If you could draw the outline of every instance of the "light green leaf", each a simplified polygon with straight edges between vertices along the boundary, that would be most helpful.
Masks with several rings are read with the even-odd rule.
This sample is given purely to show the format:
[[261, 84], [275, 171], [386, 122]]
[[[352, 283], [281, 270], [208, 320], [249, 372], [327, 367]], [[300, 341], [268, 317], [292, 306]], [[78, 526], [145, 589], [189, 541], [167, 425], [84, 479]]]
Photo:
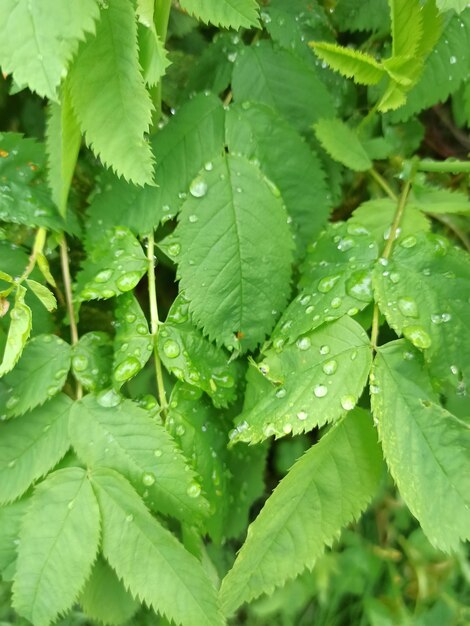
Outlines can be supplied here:
[[[413, 57], [406, 55], [403, 56], [392, 57], [389, 59], [385, 59], [382, 64], [388, 75], [405, 91], [409, 89], [412, 85], [416, 83], [423, 69], [424, 65], [423, 59], [417, 55]], [[393, 83], [390, 87], [394, 87]]]
[[287, 50], [276, 49], [267, 41], [263, 41], [255, 46], [247, 47], [238, 54], [235, 64], [232, 82], [234, 102], [255, 101], [263, 103], [276, 109], [294, 126], [301, 132], [306, 132], [317, 119], [334, 114], [335, 105], [331, 96], [323, 82], [318, 77], [314, 67]]
[[20, 85], [26, 85], [40, 96], [55, 100], [57, 96], [57, 88], [67, 69], [68, 64], [76, 52], [80, 40], [84, 39], [86, 32], [95, 32], [95, 22], [99, 16], [99, 9], [96, 0], [82, 0], [78, 2], [62, 2], [58, 4], [55, 0], [36, 0], [32, 2], [25, 0], [4, 0], [2, 4], [2, 26], [0, 32], [0, 56], [2, 69], [5, 74], [13, 73], [14, 80]]
[[86, 245], [88, 254], [77, 277], [76, 289], [79, 299], [83, 301], [97, 299], [109, 298], [133, 290], [147, 270], [147, 260], [140, 244], [127, 227], [116, 227], [111, 230], [95, 232], [89, 230]]
[[299, 574], [306, 568], [311, 569], [326, 545], [331, 546], [342, 527], [360, 515], [377, 490], [382, 472], [381, 454], [369, 414], [357, 409], [336, 426], [296, 462], [287, 475], [278, 485], [253, 524], [249, 528], [247, 538], [232, 568], [222, 583], [221, 592], [222, 605], [227, 616], [244, 602], [249, 601], [264, 593], [272, 593], [274, 589]]
[[0, 507], [0, 572], [3, 580], [10, 580], [9, 574], [14, 567], [17, 557], [17, 543], [23, 518], [30, 502], [28, 499], [22, 499], [6, 506]]
[[117, 577], [115, 573], [103, 558], [99, 557], [95, 563], [90, 576], [79, 598], [79, 602], [87, 617], [102, 624], [119, 625], [129, 620], [139, 608], [139, 603], [132, 596]]
[[96, 29], [96, 37], [91, 37], [82, 45], [70, 71], [69, 87], [73, 106], [81, 129], [87, 142], [106, 165], [111, 167], [119, 175], [139, 185], [153, 182], [153, 157], [151, 149], [144, 136], [151, 122], [152, 104], [140, 72], [137, 43], [137, 27], [133, 6], [128, 0], [111, 0], [101, 12], [101, 19]]
[[335, 44], [326, 42], [310, 42], [310, 44], [319, 58], [326, 62], [332, 69], [339, 72], [349, 78], [353, 78], [356, 83], [367, 85], [376, 85], [386, 74], [383, 68], [371, 55]]
[[20, 415], [34, 407], [43, 403], [61, 390], [65, 382], [70, 367], [71, 353], [70, 345], [55, 335], [38, 335], [28, 342], [16, 367], [4, 377], [3, 381], [7, 387], [7, 393], [5, 399], [5, 415], [9, 417]]
[[322, 165], [315, 152], [311, 149], [298, 132], [273, 110], [264, 105], [246, 103], [242, 105], [232, 105], [226, 115], [226, 141], [231, 152], [242, 154], [248, 158], [258, 160], [262, 170], [279, 189], [288, 212], [291, 217], [299, 249], [299, 253], [303, 253], [308, 243], [316, 238], [326, 224], [331, 205], [331, 200]]
[[185, 626], [222, 626], [224, 621], [218, 606], [216, 591], [201, 565], [194, 556], [187, 552], [171, 533], [149, 514], [140, 498], [125, 479], [112, 470], [96, 470], [93, 474], [93, 483], [100, 507], [103, 523], [102, 534], [103, 554], [129, 590], [152, 608], [176, 623]]
[[395, 110], [403, 106], [406, 102], [407, 97], [405, 90], [394, 81], [390, 81], [378, 104], [378, 111], [382, 113]]
[[68, 610], [75, 601], [90, 572], [97, 553], [100, 533], [99, 509], [85, 471], [80, 468], [73, 467], [54, 472], [36, 489], [21, 530], [16, 574], [13, 586], [13, 606], [18, 613], [37, 626], [47, 626], [56, 620], [59, 614]]
[[70, 445], [68, 434], [68, 419], [72, 401], [63, 393], [41, 406], [15, 420], [0, 425], [0, 500], [2, 504], [13, 501], [24, 493], [34, 481], [44, 475], [60, 461], [67, 451]]
[[256, 0], [180, 0], [181, 7], [199, 20], [207, 23], [209, 22], [219, 27], [238, 29], [241, 27], [249, 28], [258, 26], [258, 5]]
[[266, 350], [263, 360], [257, 366], [271, 383], [255, 402], [243, 411], [236, 421], [236, 426], [230, 436], [232, 442], [241, 441], [255, 443], [274, 435], [278, 438], [290, 434], [296, 435], [339, 419], [345, 412], [354, 408], [366, 383], [371, 364], [371, 351], [368, 336], [359, 324], [347, 316], [299, 338], [297, 342], [277, 351], [273, 349]]
[[413, 186], [413, 196], [410, 200], [410, 203], [425, 213], [438, 214], [442, 214], [453, 213], [457, 214], [470, 215], [470, 201], [466, 194], [457, 190], [453, 191], [449, 189], [444, 189], [429, 187], [423, 187]]
[[166, 51], [152, 24], [152, 27], [147, 27], [139, 23], [138, 27], [139, 59], [145, 81], [148, 86], [152, 87], [156, 85], [165, 73], [166, 69], [170, 64]]
[[8, 372], [14, 367], [21, 355], [27, 340], [30, 334], [32, 325], [32, 315], [31, 310], [24, 302], [24, 297], [27, 290], [23, 287], [19, 286], [15, 303], [10, 313], [10, 324], [7, 337], [2, 361], [0, 367], [0, 378]]
[[205, 391], [212, 399], [216, 407], [225, 407], [236, 399], [237, 391], [237, 379], [240, 372], [237, 362], [229, 362], [229, 354], [206, 339], [200, 331], [189, 321], [189, 305], [184, 296], [179, 295], [172, 305], [165, 322], [160, 328], [158, 339], [158, 350], [162, 361], [166, 368], [178, 378]]
[[54, 311], [57, 307], [57, 301], [54, 295], [47, 287], [36, 281], [31, 279], [27, 279], [26, 282], [28, 286], [49, 312]]
[[470, 539], [470, 458], [468, 451], [470, 444], [470, 428], [442, 407], [426, 373], [421, 355], [403, 339], [381, 347], [376, 358], [373, 373], [374, 393], [372, 397], [372, 404], [386, 461], [404, 500], [421, 525], [429, 540], [438, 548], [445, 551], [457, 550], [460, 540]]
[[[181, 288], [189, 302], [194, 322], [211, 338], [232, 348], [253, 349], [270, 331], [275, 321], [271, 311], [283, 308], [289, 294], [292, 251], [292, 240], [287, 222], [287, 215], [276, 188], [264, 178], [258, 168], [243, 157], [227, 155], [214, 161], [211, 171], [204, 171], [190, 186], [190, 195], [183, 206], [176, 232], [181, 244], [181, 253], [178, 259], [178, 272], [181, 279]], [[272, 247], [272, 238], [276, 239], [276, 247]]]
[[423, 34], [423, 27], [419, 0], [389, 0], [391, 19], [392, 49], [392, 56], [395, 57], [403, 55], [407, 55], [411, 57], [416, 53], [418, 46]]
[[114, 341], [114, 348], [113, 371], [112, 377], [115, 388], [120, 388], [122, 384], [136, 375], [145, 365], [152, 354], [153, 346], [153, 339], [149, 332], [147, 320], [137, 300], [132, 293], [122, 294], [117, 300], [115, 309], [116, 327], [116, 333]]
[[[116, 470], [128, 477], [141, 495], [145, 494], [147, 504], [153, 509], [180, 519], [195, 522], [196, 518], [207, 513], [207, 502], [199, 495], [201, 490], [195, 481], [195, 475], [188, 467], [185, 459], [164, 427], [130, 400], [123, 400], [113, 406], [105, 406], [108, 396], [103, 394], [97, 398], [90, 395], [75, 403], [71, 413], [70, 426], [70, 438], [79, 458], [92, 468], [107, 467]], [[197, 485], [200, 489], [194, 497]]]
[[465, 252], [452, 246], [449, 241], [440, 236], [430, 234], [416, 233], [405, 238], [395, 247], [390, 262], [385, 266], [378, 264], [374, 272], [373, 282], [376, 300], [389, 325], [398, 333], [404, 335], [417, 347], [425, 351], [425, 357], [430, 363], [432, 374], [442, 382], [450, 383], [456, 390], [465, 393], [466, 386], [470, 380], [470, 335], [468, 331], [468, 319], [470, 295], [470, 256]]
[[108, 387], [111, 383], [111, 375], [113, 352], [113, 347], [111, 338], [106, 332], [100, 332], [94, 331], [83, 334], [79, 339], [78, 343], [73, 346], [72, 355], [72, 370], [75, 377], [85, 388], [94, 391], [99, 391]]
[[281, 348], [285, 342], [293, 342], [301, 335], [347, 314], [353, 316], [366, 307], [372, 300], [372, 266], [378, 255], [378, 249], [369, 233], [363, 226], [349, 223], [336, 223], [328, 228], [308, 249], [301, 271], [299, 285], [302, 289], [300, 293], [289, 305], [282, 316], [272, 334], [271, 339], [275, 348]]
[[331, 119], [322, 119], [317, 122], [314, 127], [315, 133], [323, 147], [329, 154], [334, 159], [349, 168], [355, 171], [366, 171], [372, 167], [372, 163], [359, 138], [355, 130], [351, 128], [339, 118], [333, 118]]
[[436, 0], [437, 5], [440, 11], [443, 12], [453, 10], [459, 13], [465, 10], [468, 6], [468, 0]]

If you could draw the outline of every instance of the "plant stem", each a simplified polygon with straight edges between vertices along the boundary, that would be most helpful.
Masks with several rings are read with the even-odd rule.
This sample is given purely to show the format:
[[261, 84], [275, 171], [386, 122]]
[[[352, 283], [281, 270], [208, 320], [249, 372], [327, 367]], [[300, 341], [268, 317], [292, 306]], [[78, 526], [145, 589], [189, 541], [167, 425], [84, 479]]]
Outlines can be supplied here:
[[[60, 253], [62, 273], [68, 314], [69, 318], [71, 338], [72, 345], [76, 345], [78, 342], [78, 332], [76, 319], [73, 305], [72, 286], [70, 271], [70, 265], [66, 237], [62, 232], [60, 243]], [[80, 400], [83, 394], [81, 383], [76, 380], [76, 396], [77, 400]]]
[[387, 182], [382, 175], [373, 168], [369, 169], [369, 173], [388, 196], [391, 200], [397, 201], [397, 197]]
[[420, 171], [430, 172], [447, 173], [459, 174], [460, 173], [470, 173], [470, 161], [449, 160], [443, 161], [435, 161], [431, 159], [422, 159], [417, 162], [416, 169]]
[[150, 312], [150, 327], [153, 343], [157, 390], [161, 409], [161, 414], [164, 421], [168, 405], [167, 402], [163, 378], [163, 374], [161, 360], [158, 351], [157, 343], [160, 323], [159, 319], [156, 289], [154, 261], [154, 236], [153, 232], [147, 236], [148, 283], [149, 302]]

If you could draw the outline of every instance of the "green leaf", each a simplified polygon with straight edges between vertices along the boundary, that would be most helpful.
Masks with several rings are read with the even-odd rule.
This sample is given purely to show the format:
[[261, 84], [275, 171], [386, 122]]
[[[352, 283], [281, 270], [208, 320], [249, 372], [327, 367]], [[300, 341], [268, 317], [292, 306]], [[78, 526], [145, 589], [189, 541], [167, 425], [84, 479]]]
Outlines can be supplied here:
[[243, 411], [236, 421], [236, 426], [230, 436], [232, 442], [241, 441], [255, 443], [274, 435], [278, 438], [291, 433], [295, 435], [337, 420], [346, 412], [354, 408], [362, 392], [368, 376], [371, 364], [371, 351], [368, 336], [359, 324], [346, 316], [301, 337], [297, 342], [279, 350], [270, 349], [265, 351], [263, 361], [256, 366], [272, 383], [255, 402]]
[[133, 290], [147, 270], [147, 260], [140, 244], [127, 227], [116, 227], [108, 231], [88, 232], [87, 250], [88, 254], [77, 277], [76, 289], [79, 299], [83, 301], [97, 299], [109, 298]]
[[334, 223], [308, 248], [306, 257], [301, 269], [299, 285], [302, 289], [300, 293], [290, 304], [282, 316], [272, 334], [271, 339], [275, 348], [281, 348], [286, 342], [294, 342], [301, 334], [309, 332], [325, 323], [339, 318], [346, 314], [353, 316], [366, 307], [372, 300], [372, 266], [378, 255], [378, 250], [367, 230], [359, 224]]
[[140, 185], [153, 182], [153, 157], [151, 149], [144, 136], [151, 122], [152, 104], [140, 72], [137, 43], [137, 27], [133, 6], [126, 0], [112, 0], [101, 12], [101, 19], [97, 26], [95, 37], [89, 37], [81, 47], [70, 71], [69, 84], [72, 103], [81, 129], [88, 143], [104, 163], [125, 179]]
[[307, 568], [311, 569], [326, 545], [331, 546], [342, 527], [360, 515], [377, 490], [382, 472], [381, 455], [369, 414], [357, 409], [338, 424], [302, 457], [279, 484], [254, 522], [249, 528], [247, 538], [232, 568], [222, 583], [221, 592], [222, 605], [226, 614], [230, 614], [244, 602], [249, 601], [264, 593], [269, 593]]
[[103, 522], [102, 535], [102, 549], [105, 557], [129, 590], [152, 608], [176, 623], [185, 626], [221, 626], [225, 623], [218, 607], [216, 591], [197, 559], [185, 550], [172, 534], [150, 515], [138, 495], [124, 478], [112, 470], [96, 470], [93, 474], [93, 483], [100, 507]]
[[199, 495], [201, 490], [193, 497], [196, 490], [195, 474], [190, 471], [185, 459], [164, 427], [151, 417], [148, 412], [140, 408], [130, 400], [122, 400], [119, 404], [107, 402], [110, 394], [106, 392], [96, 398], [90, 395], [75, 403], [71, 413], [70, 424], [70, 438], [79, 458], [92, 468], [107, 467], [120, 472], [129, 478], [141, 495], [145, 494], [149, 506], [153, 509], [180, 519], [194, 522], [196, 518], [207, 513], [207, 504], [203, 497]]
[[80, 468], [73, 467], [54, 472], [36, 489], [21, 530], [16, 574], [13, 586], [13, 606], [17, 612], [37, 626], [47, 626], [56, 620], [59, 614], [68, 610], [75, 601], [89, 574], [98, 549], [100, 530], [99, 509], [85, 471]]
[[57, 3], [53, 0], [37, 0], [32, 3], [27, 0], [4, 0], [2, 8], [3, 19], [0, 34], [0, 58], [4, 74], [13, 73], [14, 80], [20, 85], [26, 85], [40, 96], [55, 100], [57, 96], [57, 89], [67, 69], [68, 64], [76, 52], [80, 41], [83, 40], [86, 32], [95, 32], [95, 22], [99, 16], [97, 0], [84, 0], [77, 3]]
[[94, 331], [83, 334], [80, 338], [77, 344], [74, 345], [72, 351], [72, 370], [75, 377], [85, 388], [91, 391], [99, 391], [108, 387], [111, 383], [111, 376], [113, 352], [113, 347], [111, 338], [107, 333]]
[[68, 434], [68, 418], [72, 402], [67, 396], [61, 394], [42, 406], [35, 409], [20, 418], [1, 424], [0, 451], [0, 500], [2, 504], [13, 501], [24, 493], [34, 481], [44, 475], [60, 461], [67, 451], [70, 445]]
[[458, 391], [465, 393], [465, 386], [470, 379], [470, 336], [468, 332], [468, 304], [470, 300], [470, 255], [452, 246], [449, 241], [437, 235], [417, 233], [404, 238], [394, 249], [389, 263], [385, 266], [378, 264], [374, 272], [373, 282], [376, 300], [389, 325], [398, 333], [402, 334], [417, 347], [425, 351], [425, 358], [430, 362], [432, 374], [442, 382], [450, 383]]
[[150, 27], [139, 23], [138, 28], [139, 59], [143, 72], [143, 76], [145, 81], [148, 86], [152, 87], [156, 85], [165, 73], [166, 68], [170, 65], [165, 48], [156, 32], [152, 22]]
[[5, 413], [7, 417], [13, 417], [22, 414], [38, 405], [42, 404], [61, 390], [65, 382], [70, 367], [71, 353], [70, 345], [55, 335], [38, 335], [27, 343], [20, 359], [14, 369], [5, 376], [3, 380], [8, 389], [5, 399]]
[[423, 34], [423, 27], [419, 0], [389, 0], [391, 19], [392, 49], [392, 57], [404, 55], [411, 57], [416, 53], [418, 46]]
[[339, 118], [334, 118], [330, 119], [322, 119], [317, 122], [314, 127], [315, 133], [323, 147], [329, 154], [334, 159], [349, 168], [355, 171], [364, 171], [368, 170], [372, 167], [372, 163], [359, 138], [355, 130], [351, 128]]
[[[254, 348], [272, 328], [274, 321], [271, 311], [282, 309], [288, 297], [292, 254], [292, 241], [285, 211], [276, 188], [264, 178], [258, 168], [243, 157], [227, 155], [212, 163], [212, 170], [203, 172], [190, 186], [191, 193], [182, 209], [176, 232], [181, 244], [178, 267], [182, 290], [189, 301], [193, 319], [211, 338], [232, 348], [241, 345], [244, 350]], [[275, 249], [271, 244], [273, 237], [277, 243]]]
[[102, 624], [119, 625], [129, 620], [138, 609], [139, 603], [135, 600], [103, 558], [99, 557], [95, 563], [90, 576], [80, 596], [79, 601], [87, 617]]
[[390, 22], [390, 14], [387, 0], [341, 0], [335, 7], [334, 11], [331, 16], [339, 26], [339, 30], [344, 31], [388, 31]]
[[18, 289], [15, 304], [10, 313], [10, 324], [7, 337], [2, 361], [0, 365], [0, 378], [8, 372], [14, 367], [21, 355], [31, 331], [32, 321], [32, 315], [31, 310], [24, 302], [24, 297], [26, 292], [25, 288], [19, 286]]
[[115, 388], [120, 388], [122, 384], [136, 375], [145, 365], [152, 354], [153, 346], [153, 339], [149, 332], [147, 320], [137, 300], [132, 293], [128, 293], [117, 297], [115, 310], [116, 326], [116, 333], [114, 341], [114, 353], [112, 378]]
[[225, 407], [236, 399], [237, 391], [237, 380], [239, 373], [239, 368], [236, 362], [229, 363], [229, 354], [206, 339], [200, 331], [189, 321], [189, 305], [184, 296], [179, 295], [174, 302], [168, 314], [166, 321], [160, 328], [158, 339], [158, 351], [161, 359], [166, 368], [178, 378], [205, 391], [212, 399], [216, 407]]
[[48, 180], [52, 193], [52, 198], [62, 216], [66, 216], [68, 195], [81, 143], [81, 132], [72, 107], [69, 91], [66, 85], [62, 90], [60, 103], [50, 102], [49, 107], [49, 113], [47, 122], [46, 143], [48, 158]]
[[460, 541], [470, 538], [470, 458], [468, 451], [470, 444], [470, 432], [469, 427], [439, 405], [439, 399], [426, 373], [421, 355], [404, 340], [399, 340], [380, 347], [374, 366], [372, 404], [386, 461], [404, 500], [421, 525], [431, 543], [440, 549], [446, 551], [457, 550]]
[[261, 168], [268, 178], [273, 181], [280, 191], [288, 212], [291, 217], [299, 250], [302, 254], [309, 242], [316, 238], [325, 225], [330, 211], [331, 201], [322, 165], [315, 152], [311, 150], [298, 132], [273, 110], [264, 105], [243, 103], [243, 105], [232, 105], [226, 115], [226, 141], [231, 152], [242, 154], [248, 158], [258, 160]]
[[468, 0], [436, 0], [437, 5], [440, 11], [443, 12], [453, 10], [459, 13], [465, 10], [468, 6]]
[[47, 287], [36, 281], [31, 279], [27, 279], [26, 282], [29, 288], [30, 288], [46, 309], [46, 310], [50, 312], [57, 309], [57, 301], [54, 295]]
[[255, 46], [247, 47], [238, 54], [235, 64], [232, 82], [234, 102], [255, 101], [263, 103], [276, 109], [294, 126], [301, 132], [307, 131], [313, 122], [322, 117], [326, 117], [334, 113], [334, 102], [326, 87], [318, 77], [314, 67], [286, 50], [276, 49], [268, 41], [262, 41]]
[[29, 499], [22, 499], [6, 506], [0, 507], [0, 572], [3, 580], [10, 580], [9, 573], [14, 567], [17, 557], [17, 545], [22, 521], [29, 504]]
[[367, 85], [376, 85], [386, 74], [383, 68], [371, 55], [335, 44], [326, 42], [310, 42], [310, 43], [318, 57], [324, 61], [334, 70], [349, 78], [353, 78], [356, 83]]
[[242, 27], [247, 28], [256, 27], [259, 25], [258, 18], [258, 3], [254, 0], [180, 0], [181, 7], [199, 20], [207, 23], [209, 22], [219, 27], [238, 29]]
[[426, 186], [421, 188], [416, 185], [413, 188], [413, 196], [410, 200], [410, 203], [425, 213], [438, 214], [457, 214], [470, 215], [470, 201], [465, 193], [455, 190], [435, 188]]

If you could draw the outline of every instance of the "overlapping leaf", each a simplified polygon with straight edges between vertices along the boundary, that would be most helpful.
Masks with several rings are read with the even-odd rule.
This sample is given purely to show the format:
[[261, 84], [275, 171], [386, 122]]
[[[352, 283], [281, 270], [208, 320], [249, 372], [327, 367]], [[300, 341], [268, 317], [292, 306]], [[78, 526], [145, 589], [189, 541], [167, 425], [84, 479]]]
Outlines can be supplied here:
[[334, 70], [339, 72], [349, 78], [353, 78], [356, 83], [367, 85], [376, 85], [385, 75], [385, 70], [371, 55], [335, 44], [326, 42], [310, 42], [316, 54]]
[[317, 122], [314, 127], [316, 135], [322, 145], [332, 158], [340, 162], [349, 168], [355, 171], [364, 171], [372, 168], [372, 163], [356, 132], [341, 120], [337, 118], [330, 119], [322, 119]]
[[388, 30], [390, 19], [390, 14], [387, 0], [342, 0], [337, 4], [331, 18], [338, 24], [341, 31], [384, 31]]
[[258, 25], [258, 6], [256, 0], [181, 0], [180, 4], [182, 8], [203, 22], [209, 22], [219, 27], [238, 29], [241, 27], [249, 28]]
[[26, 290], [19, 285], [14, 306], [10, 312], [10, 323], [4, 351], [2, 361], [0, 365], [0, 377], [4, 376], [8, 372], [13, 369], [20, 357], [31, 332], [32, 322], [32, 315], [30, 307], [24, 303], [24, 298]]
[[22, 521], [30, 501], [26, 498], [4, 506], [0, 507], [0, 571], [3, 580], [11, 580], [11, 574], [14, 568], [17, 557], [17, 545]]
[[73, 346], [72, 357], [72, 370], [75, 377], [85, 388], [94, 391], [99, 391], [104, 389], [111, 384], [111, 378], [113, 347], [111, 338], [106, 332], [92, 331], [82, 335], [77, 343]]

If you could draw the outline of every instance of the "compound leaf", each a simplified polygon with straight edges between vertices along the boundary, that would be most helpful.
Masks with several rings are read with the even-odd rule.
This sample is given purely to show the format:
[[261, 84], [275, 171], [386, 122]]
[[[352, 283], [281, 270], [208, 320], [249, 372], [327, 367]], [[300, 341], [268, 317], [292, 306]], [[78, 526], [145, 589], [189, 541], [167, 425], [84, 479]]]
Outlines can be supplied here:
[[419, 0], [389, 0], [391, 19], [392, 45], [392, 56], [397, 57], [403, 55], [411, 57], [416, 53], [418, 46], [423, 34], [423, 27]]
[[349, 78], [353, 78], [356, 83], [367, 85], [376, 85], [387, 74], [382, 67], [371, 55], [335, 44], [326, 42], [311, 42], [310, 44], [319, 58], [326, 62], [332, 69], [339, 72]]
[[258, 26], [258, 3], [254, 0], [181, 0], [180, 4], [183, 9], [205, 23], [209, 22], [219, 27], [238, 29], [241, 27], [248, 28]]
[[99, 391], [105, 389], [111, 384], [111, 380], [113, 349], [112, 339], [107, 333], [98, 331], [92, 331], [82, 335], [79, 340], [73, 347], [72, 354], [72, 370], [75, 377], [85, 388], [94, 391]]

